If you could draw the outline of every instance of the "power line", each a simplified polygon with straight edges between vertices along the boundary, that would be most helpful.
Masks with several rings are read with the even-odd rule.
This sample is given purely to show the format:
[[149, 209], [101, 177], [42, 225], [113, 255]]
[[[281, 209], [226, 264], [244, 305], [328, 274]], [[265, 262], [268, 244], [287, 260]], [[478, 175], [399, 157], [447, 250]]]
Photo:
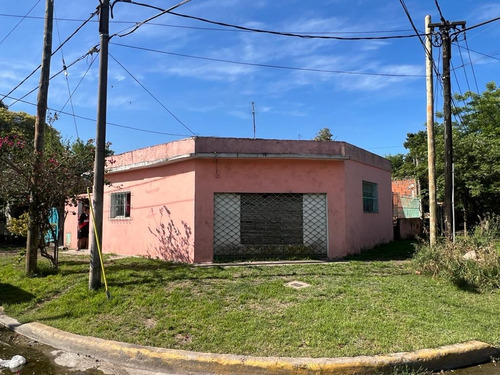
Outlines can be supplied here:
[[33, 6], [26, 14], [27, 15], [22, 16], [20, 21], [14, 26], [0, 42], [0, 46], [12, 33], [28, 16], [31, 12], [38, 4], [41, 0], [37, 0], [35, 4]]
[[[113, 36], [116, 36], [123, 37], [131, 34], [137, 30], [139, 28], [145, 24], [179, 7], [192, 0], [184, 0], [179, 3], [173, 6], [166, 9], [157, 8], [152, 6], [147, 5], [156, 9], [160, 9], [162, 11], [161, 12], [138, 23], [136, 25], [132, 30], [126, 33], [122, 34], [115, 34], [109, 37], [110, 40]], [[141, 3], [136, 3], [132, 1], [128, 0], [117, 0], [112, 4], [115, 5], [117, 1], [118, 2], [125, 2], [140, 5], [146, 5]], [[111, 8], [111, 12], [112, 14], [112, 9], [113, 5]]]
[[[74, 65], [78, 62], [82, 60], [86, 57], [93, 54], [98, 52], [97, 46], [92, 47], [88, 52], [77, 59], [67, 66], [66, 65], [66, 69], [63, 68], [56, 73], [50, 77], [50, 80], [54, 78], [66, 70], [70, 67]], [[15, 104], [34, 92], [38, 89], [38, 85], [30, 91], [24, 95], [19, 99], [17, 99], [8, 106], [11, 106]], [[8, 94], [4, 95], [2, 99], [9, 97], [13, 90], [11, 90]]]
[[[128, 129], [141, 132], [171, 136], [186, 137], [190, 137], [194, 134], [171, 133], [156, 131], [134, 127], [126, 125], [119, 124], [107, 121], [106, 124], [110, 126]], [[37, 103], [30, 102], [19, 98], [15, 98], [10, 96], [6, 96], [6, 98], [14, 100], [17, 102], [21, 102], [36, 107]], [[95, 123], [97, 119], [88, 117], [75, 114], [77, 118]], [[58, 112], [65, 115], [72, 116], [72, 114], [68, 112], [62, 111]], [[57, 110], [53, 108], [47, 107], [47, 109], [56, 112]]]
[[114, 34], [117, 36], [122, 37], [131, 34], [141, 26], [162, 15], [167, 13], [181, 17], [195, 20], [220, 26], [228, 27], [251, 32], [263, 33], [283, 36], [294, 37], [309, 39], [323, 39], [346, 40], [354, 41], [365, 40], [375, 40], [398, 39], [415, 37], [416, 35], [383, 36], [371, 37], [344, 37], [334, 36], [316, 35], [282, 32], [253, 28], [221, 22], [211, 20], [204, 18], [173, 12], [173, 10], [191, 0], [185, 0], [175, 6], [165, 9], [148, 4], [127, 0], [117, 0], [113, 3], [113, 7], [118, 2], [124, 2], [147, 7], [161, 11], [160, 13], [145, 20], [137, 24], [133, 30], [125, 34]]
[[459, 69], [466, 65], [467, 65], [481, 61], [487, 58], [489, 58], [500, 61], [500, 58], [493, 56], [500, 54], [500, 51], [496, 51], [492, 53], [488, 54], [483, 53], [469, 48], [469, 46], [465, 47], [458, 45], [456, 45], [460, 48], [465, 49], [470, 53], [471, 52], [484, 56], [482, 57], [474, 60], [472, 61], [471, 59], [470, 63], [466, 63], [455, 68]]
[[410, 23], [420, 42], [423, 47], [427, 57], [432, 63], [433, 69], [437, 77], [441, 76], [432, 55], [432, 51], [428, 50], [426, 44], [422, 38], [420, 33], [419, 33], [408, 9], [404, 1], [405, 0], [400, 0], [400, 3]]
[[192, 19], [204, 22], [221, 26], [229, 27], [252, 32], [269, 34], [282, 36], [302, 38], [305, 39], [326, 39], [348, 41], [378, 40], [396, 39], [413, 38], [419, 35], [406, 35], [384, 36], [377, 36], [372, 37], [368, 36], [360, 37], [345, 37], [335, 36], [317, 35], [293, 33], [268, 30], [253, 28], [246, 27], [238, 25], [214, 21], [207, 19], [179, 13], [170, 11], [167, 13], [174, 15], [185, 18]]
[[[383, 30], [361, 31], [308, 31], [308, 34], [326, 35], [327, 34], [333, 35], [338, 34], [379, 34], [414, 31], [410, 29], [396, 29], [392, 30]], [[235, 29], [235, 30], [224, 28], [204, 27], [196, 26], [178, 25], [163, 23], [148, 22], [149, 25], [154, 26], [188, 29], [224, 32], [251, 32], [251, 31]], [[122, 21], [114, 20], [109, 22], [112, 24], [128, 24], [137, 25], [138, 21]], [[84, 19], [66, 18], [53, 18], [59, 21], [80, 22]], [[24, 16], [9, 14], [4, 14], [0, 13], [0, 17], [12, 17], [19, 18]], [[43, 19], [43, 17], [37, 16], [28, 16], [29, 19]], [[299, 34], [301, 32], [295, 31], [286, 31], [289, 33]], [[90, 21], [96, 23], [99, 21]]]
[[500, 17], [496, 17], [496, 18], [491, 19], [480, 23], [457, 31], [454, 33], [450, 35], [453, 37], [459, 34], [459, 33], [468, 31], [485, 25], [500, 20]]
[[479, 90], [476, 76], [475, 71], [471, 57], [470, 50], [468, 45], [467, 38], [464, 38], [466, 45], [469, 59], [474, 80], [477, 92], [479, 95]]
[[[88, 73], [96, 59], [92, 58], [90, 64], [89, 63], [87, 69], [76, 86], [73, 91], [60, 110], [55, 113], [63, 113], [63, 111], [68, 102], [71, 100], [76, 91], [79, 87]], [[73, 109], [72, 107], [73, 118], [76, 119], [76, 115], [75, 114]], [[77, 137], [79, 138], [78, 130], [76, 128], [77, 132]], [[76, 120], [75, 121], [75, 126], [76, 124]], [[90, 56], [93, 57], [93, 55]]]
[[437, 9], [440, 16], [440, 19], [442, 23], [446, 22], [446, 21], [441, 10], [438, 0], [435, 0], [435, 4]]
[[[454, 69], [453, 64], [450, 60], [451, 69], [449, 70], [452, 71], [458, 88], [458, 93], [459, 91], [460, 95], [464, 95], [463, 94], [458, 78], [458, 77], [456, 73], [456, 69]], [[467, 84], [468, 86], [468, 82], [466, 73], [465, 73]], [[465, 72], [465, 69], [464, 70]], [[470, 92], [470, 89], [469, 90]]]
[[[68, 76], [67, 69], [64, 57], [63, 49], [61, 47], [61, 53], [63, 68], [64, 69], [65, 79], [68, 91], [69, 96], [69, 100], [70, 102], [73, 115], [73, 119], [75, 127], [77, 138], [79, 138], [78, 128], [76, 120], [76, 118], [74, 115], [74, 109], [69, 81]], [[61, 43], [61, 39], [58, 21], [55, 22], [59, 41], [60, 45]]]
[[[89, 17], [89, 18], [82, 23], [71, 35], [66, 38], [64, 42], [59, 45], [52, 53], [51, 55], [52, 57], [56, 53], [77, 33], [98, 13], [98, 11], [94, 11]], [[5, 98], [11, 94], [32, 76], [36, 73], [41, 66], [41, 64], [40, 64], [25, 78], [8, 93], [1, 98], [0, 97], [0, 101], [3, 101]]]
[[149, 48], [134, 46], [118, 43], [111, 42], [110, 44], [118, 46], [151, 52], [175, 56], [196, 59], [240, 65], [262, 67], [288, 70], [305, 71], [323, 73], [358, 75], [376, 76], [393, 77], [425, 77], [425, 75], [413, 74], [378, 73], [363, 72], [357, 71], [353, 71], [331, 70], [311, 68], [294, 67], [270, 64], [265, 64], [245, 62], [213, 58], [183, 54], [164, 51]]
[[158, 103], [163, 108], [178, 122], [186, 129], [194, 135], [197, 135], [172, 112], [149, 90], [129, 71], [113, 56], [110, 54], [108, 55], [126, 72]]
[[[462, 66], [464, 66], [464, 74], [468, 90], [469, 91], [471, 91], [468, 77], [467, 72], [467, 71], [465, 68], [465, 66], [462, 52], [460, 47], [458, 48], [461, 61], [462, 62]], [[455, 74], [455, 71], [453, 67], [452, 65], [452, 69]], [[457, 44], [459, 44], [458, 40], [457, 39]], [[458, 81], [457, 79], [457, 83], [458, 85]]]

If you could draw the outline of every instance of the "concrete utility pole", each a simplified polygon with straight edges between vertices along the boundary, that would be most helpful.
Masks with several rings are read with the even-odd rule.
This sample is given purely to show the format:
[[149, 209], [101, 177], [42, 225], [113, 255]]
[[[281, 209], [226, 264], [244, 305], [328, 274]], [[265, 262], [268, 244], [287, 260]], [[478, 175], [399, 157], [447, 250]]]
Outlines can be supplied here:
[[432, 16], [428, 15], [425, 18], [426, 50], [426, 79], [427, 101], [427, 118], [426, 122], [427, 126], [428, 165], [429, 195], [429, 223], [430, 245], [431, 247], [435, 245], [437, 237], [437, 215], [436, 192], [435, 159], [435, 148], [434, 121], [433, 70], [432, 47], [432, 30], [430, 26]]
[[99, 250], [102, 246], [103, 207], [104, 189], [104, 178], [105, 158], [106, 136], [107, 93], [108, 69], [109, 20], [109, 9], [110, 5], [109, 0], [100, 0], [100, 20], [99, 24], [100, 40], [99, 86], [98, 87], [98, 102], [96, 132], [96, 142], [94, 172], [93, 189], [93, 210], [94, 214], [93, 223], [97, 237], [92, 230], [90, 236], [90, 259], [89, 282], [89, 289], [96, 290], [101, 287], [101, 270], [99, 254]]
[[37, 271], [37, 256], [40, 239], [40, 235], [39, 231], [41, 218], [40, 211], [40, 196], [41, 192], [38, 190], [40, 182], [40, 171], [42, 167], [42, 160], [43, 156], [45, 127], [48, 97], [48, 90], [50, 75], [50, 66], [52, 50], [52, 40], [54, 0], [46, 0], [45, 21], [41, 71], [37, 101], [37, 111], [35, 123], [34, 146], [34, 159], [30, 191], [29, 214], [29, 222], [26, 252], [26, 274], [31, 275]]
[[437, 27], [440, 29], [442, 47], [443, 63], [443, 105], [445, 156], [445, 183], [444, 206], [445, 232], [447, 240], [453, 241], [454, 237], [453, 228], [454, 228], [453, 201], [453, 150], [452, 133], [451, 110], [451, 85], [450, 72], [451, 46], [450, 29], [456, 29], [458, 26], [465, 27], [465, 21], [451, 22], [444, 20], [438, 24], [430, 24], [430, 28]]

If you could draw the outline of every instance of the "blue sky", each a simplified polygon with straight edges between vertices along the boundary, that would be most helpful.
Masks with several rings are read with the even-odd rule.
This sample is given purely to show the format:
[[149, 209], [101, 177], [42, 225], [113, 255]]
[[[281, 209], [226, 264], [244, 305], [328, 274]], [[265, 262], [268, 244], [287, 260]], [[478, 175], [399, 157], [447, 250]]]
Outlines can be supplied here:
[[[321, 128], [329, 127], [336, 140], [345, 141], [383, 156], [402, 152], [407, 133], [424, 129], [426, 108], [425, 95], [425, 54], [418, 38], [352, 41], [301, 38], [244, 31], [177, 16], [166, 14], [139, 28], [127, 37], [112, 37], [110, 44], [107, 127], [107, 138], [113, 150], [118, 153], [192, 136], [254, 137], [251, 102], [255, 102], [256, 138], [280, 139], [312, 139]], [[247, 0], [191, 0], [175, 12], [220, 22], [252, 28], [312, 35], [355, 37], [414, 34], [400, 1], [350, 0], [283, 1]], [[49, 109], [60, 117], [53, 125], [69, 140], [95, 138], [99, 55], [86, 53], [99, 43], [98, 24], [90, 21], [53, 56], [51, 70], [53, 74], [63, 69], [63, 59], [67, 66], [82, 58], [49, 83]], [[0, 98], [7, 94], [41, 63], [45, 0], [3, 1], [0, 10]], [[500, 70], [500, 20], [466, 32], [467, 44], [461, 36], [453, 46], [452, 92], [483, 91], [487, 82], [497, 81]], [[98, 1], [55, 0], [54, 49], [82, 24], [97, 7]], [[459, 0], [439, 0], [444, 18], [451, 21], [466, 21], [469, 27], [500, 16], [500, 4], [496, 1]], [[110, 34], [126, 32], [137, 23], [156, 14], [156, 10], [118, 1], [110, 27]], [[13, 110], [36, 114], [36, 91], [20, 101], [14, 101], [38, 86], [38, 72], [3, 100]], [[425, 14], [430, 14], [434, 22], [439, 22], [439, 14], [434, 0], [405, 0], [406, 5], [419, 31], [423, 31]], [[175, 5], [173, 0], [140, 0], [163, 9]], [[436, 110], [442, 109], [441, 85], [437, 85]], [[439, 48], [434, 48], [434, 58], [440, 60]], [[338, 73], [369, 73], [374, 75]]]

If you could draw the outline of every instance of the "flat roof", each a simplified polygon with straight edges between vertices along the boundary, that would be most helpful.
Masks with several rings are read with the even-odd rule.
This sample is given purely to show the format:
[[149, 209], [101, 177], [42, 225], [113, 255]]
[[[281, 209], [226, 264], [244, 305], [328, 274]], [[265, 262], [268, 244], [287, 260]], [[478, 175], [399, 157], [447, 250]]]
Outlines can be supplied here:
[[115, 173], [127, 170], [145, 168], [197, 158], [214, 158], [247, 159], [252, 158], [283, 159], [292, 160], [296, 159], [319, 160], [351, 160], [370, 165], [384, 170], [391, 171], [391, 164], [389, 160], [345, 142], [337, 141], [289, 140], [209, 137], [192, 137], [184, 139], [135, 150], [112, 156], [108, 158], [108, 164], [107, 173]]

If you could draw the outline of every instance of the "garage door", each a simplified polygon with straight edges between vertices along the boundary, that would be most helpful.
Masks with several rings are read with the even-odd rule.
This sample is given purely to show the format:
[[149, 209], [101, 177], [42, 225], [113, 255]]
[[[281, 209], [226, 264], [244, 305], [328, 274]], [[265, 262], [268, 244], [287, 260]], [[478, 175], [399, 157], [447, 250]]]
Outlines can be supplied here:
[[328, 243], [327, 238], [327, 219], [326, 194], [278, 193], [215, 193], [214, 198], [214, 256], [233, 257], [239, 258], [252, 257], [281, 256], [299, 256], [319, 258], [325, 258], [327, 254]]

